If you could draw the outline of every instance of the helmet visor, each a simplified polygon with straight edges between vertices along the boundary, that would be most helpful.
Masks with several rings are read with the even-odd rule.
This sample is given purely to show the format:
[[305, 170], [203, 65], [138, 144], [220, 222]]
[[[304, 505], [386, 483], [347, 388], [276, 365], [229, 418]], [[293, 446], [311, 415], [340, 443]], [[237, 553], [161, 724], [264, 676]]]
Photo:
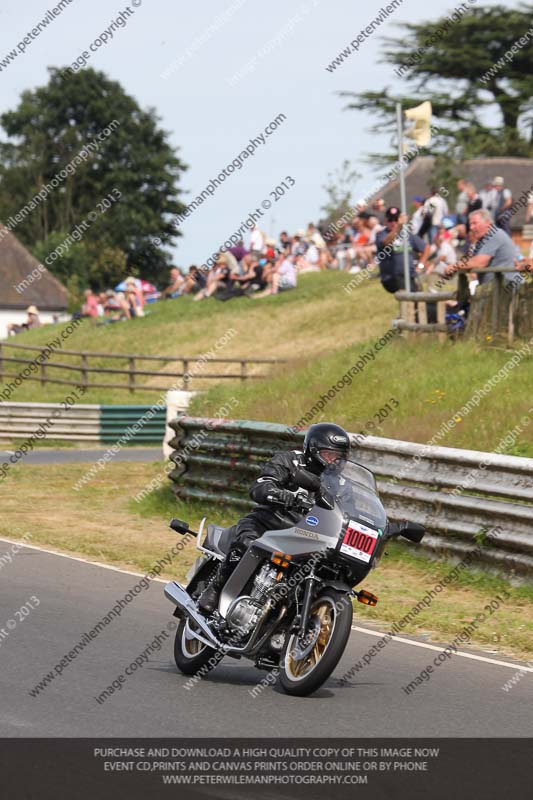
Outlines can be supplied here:
[[329, 466], [335, 465], [336, 466], [341, 466], [345, 464], [346, 458], [346, 454], [338, 450], [328, 449], [320, 449], [318, 453], [320, 457], [325, 464]]

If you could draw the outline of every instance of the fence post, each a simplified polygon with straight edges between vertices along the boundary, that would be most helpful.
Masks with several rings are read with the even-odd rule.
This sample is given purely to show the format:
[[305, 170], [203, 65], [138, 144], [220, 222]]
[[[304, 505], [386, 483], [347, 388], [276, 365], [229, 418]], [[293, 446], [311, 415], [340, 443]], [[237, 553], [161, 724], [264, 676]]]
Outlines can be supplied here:
[[186, 358], [182, 359], [183, 363], [182, 389], [187, 391], [189, 387], [189, 379], [188, 368], [189, 362]]
[[503, 273], [494, 273], [494, 278], [492, 310], [492, 336], [495, 337], [498, 331], [498, 327], [500, 304], [500, 297], [503, 284]]
[[508, 284], [510, 290], [509, 305], [508, 330], [508, 343], [511, 347], [514, 341], [515, 333], [515, 315], [518, 304], [518, 287], [511, 284]]
[[135, 389], [135, 357], [129, 357], [129, 389], [130, 393], [134, 393]]
[[41, 381], [40, 381], [43, 386], [46, 384], [46, 370], [45, 361], [41, 362]]
[[245, 381], [247, 377], [247, 362], [245, 361], [241, 361], [241, 382]]
[[[441, 301], [436, 303], [437, 311], [437, 323], [442, 324], [446, 323], [446, 301]], [[447, 333], [438, 331], [438, 342], [445, 342], [447, 339]]]
[[88, 374], [87, 370], [88, 366], [88, 358], [86, 354], [82, 354], [81, 359], [81, 368], [82, 386], [86, 389], [88, 386]]
[[3, 347], [1, 341], [0, 343], [0, 377], [4, 376], [3, 375]]

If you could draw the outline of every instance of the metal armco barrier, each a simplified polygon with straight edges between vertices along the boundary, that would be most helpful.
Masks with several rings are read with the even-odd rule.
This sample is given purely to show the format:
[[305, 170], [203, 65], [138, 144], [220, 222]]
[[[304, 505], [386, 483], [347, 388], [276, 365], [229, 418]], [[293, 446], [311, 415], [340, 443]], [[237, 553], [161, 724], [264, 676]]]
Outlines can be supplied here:
[[[429, 529], [422, 545], [436, 553], [462, 557], [475, 550], [482, 550], [475, 558], [478, 563], [533, 576], [533, 459], [441, 447], [435, 447], [351, 433], [354, 459], [371, 469], [377, 477], [380, 496], [391, 519], [409, 519], [423, 524]], [[171, 458], [175, 465], [169, 476], [178, 497], [232, 504], [245, 510], [254, 506], [247, 492], [262, 463], [277, 450], [301, 446], [304, 433], [294, 434], [285, 425], [237, 420], [218, 420], [181, 416], [169, 423], [176, 435], [169, 443], [173, 450]], [[479, 549], [478, 538], [484, 532], [493, 531], [489, 542]]]
[[50, 403], [19, 403], [1, 402], [0, 407], [0, 439], [25, 439], [32, 436], [59, 408], [60, 413], [52, 420], [53, 424], [47, 429], [45, 438], [62, 440], [91, 441], [106, 443], [116, 442], [123, 437], [127, 438], [127, 444], [163, 443], [166, 426], [166, 407], [159, 406], [151, 418], [143, 420], [143, 416], [153, 407], [149, 405], [106, 406], [77, 403], [73, 406], [66, 408], [60, 404]]
[[166, 406], [158, 407], [152, 417], [143, 419], [143, 415], [153, 407], [149, 406], [120, 405], [101, 405], [100, 410], [100, 431], [101, 441], [107, 443], [113, 443], [125, 436], [129, 436], [128, 429], [140, 421], [137, 431], [133, 431], [133, 437], [136, 443], [162, 443], [164, 437], [166, 425]]

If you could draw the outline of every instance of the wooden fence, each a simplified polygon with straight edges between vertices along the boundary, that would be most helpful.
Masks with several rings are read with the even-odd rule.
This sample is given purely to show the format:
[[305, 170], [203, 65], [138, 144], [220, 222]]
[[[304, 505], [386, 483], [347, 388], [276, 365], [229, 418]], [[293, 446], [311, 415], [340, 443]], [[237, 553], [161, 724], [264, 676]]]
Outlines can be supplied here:
[[[489, 267], [479, 270], [471, 269], [458, 271], [458, 288], [456, 292], [430, 291], [399, 291], [394, 294], [400, 305], [400, 317], [395, 324], [399, 330], [417, 333], [437, 333], [440, 340], [448, 337], [448, 327], [445, 320], [446, 310], [446, 301], [457, 299], [461, 301], [470, 299], [470, 308], [466, 325], [466, 334], [473, 337], [485, 338], [489, 335], [491, 339], [505, 337], [509, 346], [513, 345], [515, 338], [528, 338], [533, 333], [533, 293], [531, 284], [527, 279], [528, 272], [519, 272], [513, 267]], [[494, 274], [494, 280], [478, 287], [474, 296], [470, 297], [466, 274], [475, 272], [482, 274]], [[436, 307], [438, 319], [434, 322], [428, 322], [428, 303]], [[512, 285], [504, 280], [504, 273], [512, 273], [517, 283]], [[438, 282], [444, 287], [445, 278]]]
[[[109, 388], [126, 390], [132, 393], [136, 391], [167, 391], [172, 388], [179, 388], [175, 385], [177, 379], [181, 381], [180, 389], [189, 390], [192, 380], [235, 379], [242, 381], [267, 377], [264, 373], [258, 374], [249, 370], [255, 365], [286, 363], [277, 359], [235, 359], [200, 356], [180, 356], [174, 355], [162, 356], [135, 354], [119, 354], [65, 350], [60, 351], [61, 357], [78, 358], [79, 363], [69, 363], [54, 361], [41, 357], [48, 349], [44, 347], [25, 345], [3, 341], [0, 344], [0, 378], [6, 382], [12, 379], [20, 379], [21, 372], [31, 372], [24, 376], [24, 380], [39, 381], [44, 387], [47, 383], [74, 386], [81, 385], [87, 389], [98, 388]], [[202, 370], [194, 374], [195, 364], [204, 365], [208, 363], [236, 365], [237, 371], [206, 373]], [[172, 385], [165, 386], [141, 383], [135, 380], [139, 377], [167, 377], [172, 380]], [[180, 369], [167, 372], [156, 370], [139, 368], [139, 362], [149, 362], [149, 366], [159, 364], [163, 366], [174, 363], [180, 364]], [[123, 360], [128, 367], [115, 367], [91, 366], [90, 359]], [[127, 377], [127, 383], [105, 382], [94, 382], [91, 377], [118, 375]], [[80, 375], [76, 381], [51, 376], [49, 370], [65, 370]], [[15, 354], [9, 355], [11, 350], [22, 350], [37, 353], [34, 359]], [[12, 365], [22, 365], [18, 372], [6, 371], [6, 366]]]

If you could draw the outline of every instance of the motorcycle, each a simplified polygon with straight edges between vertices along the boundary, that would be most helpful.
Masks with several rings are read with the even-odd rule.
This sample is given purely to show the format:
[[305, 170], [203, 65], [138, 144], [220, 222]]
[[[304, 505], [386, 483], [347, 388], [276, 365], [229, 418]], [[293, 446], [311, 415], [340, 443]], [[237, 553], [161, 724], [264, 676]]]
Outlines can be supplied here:
[[297, 472], [293, 507], [303, 514], [300, 520], [287, 529], [267, 531], [249, 546], [221, 590], [217, 609], [211, 614], [205, 614], [196, 601], [214, 575], [219, 561], [224, 560], [234, 542], [234, 527], [225, 528], [209, 523], [204, 539], [205, 516], [196, 534], [181, 520], [173, 519], [169, 527], [178, 534], [195, 534], [200, 555], [187, 576], [187, 587], [171, 580], [164, 588], [165, 596], [175, 605], [174, 616], [180, 619], [175, 638], [174, 655], [177, 668], [186, 675], [205, 674], [225, 656], [251, 659], [259, 669], [276, 670], [283, 690], [290, 695], [305, 696], [314, 692], [329, 678], [343, 654], [349, 637], [353, 618], [352, 597], [369, 606], [376, 606], [378, 598], [366, 589], [354, 590], [377, 564], [387, 541], [400, 535], [413, 542], [421, 542], [425, 528], [415, 522], [389, 522], [378, 494], [375, 478], [369, 470], [348, 459], [340, 470], [328, 469], [319, 477], [305, 470]]

